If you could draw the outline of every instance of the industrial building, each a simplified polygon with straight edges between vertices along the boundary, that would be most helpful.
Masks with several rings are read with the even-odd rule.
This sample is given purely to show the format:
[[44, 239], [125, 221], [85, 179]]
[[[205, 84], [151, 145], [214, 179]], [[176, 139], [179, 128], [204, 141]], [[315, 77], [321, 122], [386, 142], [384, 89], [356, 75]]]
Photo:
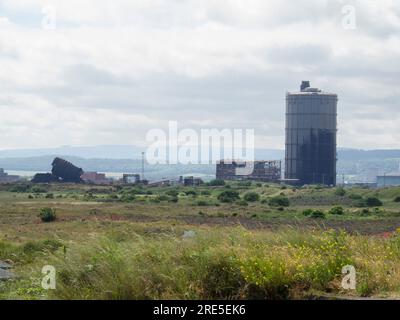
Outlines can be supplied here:
[[286, 126], [285, 159], [285, 180], [294, 184], [302, 185], [311, 184], [336, 185], [336, 167], [337, 155], [336, 151], [337, 131], [337, 108], [338, 98], [337, 94], [328, 93], [316, 88], [310, 88], [310, 81], [303, 81], [299, 92], [293, 92], [287, 93], [286, 100]]
[[393, 173], [388, 173], [383, 175], [377, 176], [377, 184], [378, 188], [393, 186], [400, 186], [400, 172], [391, 172]]
[[199, 186], [205, 183], [204, 182], [201, 178], [199, 178], [191, 176], [183, 177], [181, 176], [179, 180], [179, 183], [183, 184], [185, 186]]
[[123, 176], [122, 180], [124, 184], [136, 184], [140, 183], [141, 179], [141, 178], [139, 174], [123, 174]]
[[82, 181], [81, 177], [84, 172], [82, 168], [77, 167], [70, 162], [66, 160], [56, 157], [52, 163], [52, 169], [51, 173], [37, 173], [31, 181], [34, 183], [51, 183], [55, 182], [76, 183], [81, 183]]
[[5, 169], [0, 168], [0, 183], [9, 183], [16, 182], [20, 180], [20, 177], [15, 175], [10, 175], [3, 170]]
[[81, 176], [81, 178], [84, 182], [88, 183], [99, 184], [107, 184], [111, 183], [111, 180], [106, 178], [106, 176], [104, 173], [90, 172], [84, 172]]
[[172, 185], [171, 180], [160, 180], [162, 181], [157, 181], [149, 183], [148, 184], [149, 187], [168, 187]]
[[[279, 182], [281, 178], [281, 161], [276, 160], [272, 161], [257, 161], [249, 163], [245, 162], [223, 160], [217, 163], [216, 176], [217, 179], [226, 180], [249, 180], [267, 182]], [[254, 170], [250, 175], [238, 175], [237, 169], [244, 168], [247, 166], [253, 166]]]

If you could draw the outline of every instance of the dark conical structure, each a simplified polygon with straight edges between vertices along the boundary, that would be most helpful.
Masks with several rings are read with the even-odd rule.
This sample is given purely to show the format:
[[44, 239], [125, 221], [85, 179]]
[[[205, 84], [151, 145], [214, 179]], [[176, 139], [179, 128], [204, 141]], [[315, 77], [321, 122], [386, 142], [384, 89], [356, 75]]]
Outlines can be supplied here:
[[61, 179], [64, 182], [78, 183], [82, 182], [81, 177], [83, 173], [82, 169], [75, 166], [71, 163], [63, 159], [59, 158], [55, 158], [52, 164], [52, 174], [57, 177]]

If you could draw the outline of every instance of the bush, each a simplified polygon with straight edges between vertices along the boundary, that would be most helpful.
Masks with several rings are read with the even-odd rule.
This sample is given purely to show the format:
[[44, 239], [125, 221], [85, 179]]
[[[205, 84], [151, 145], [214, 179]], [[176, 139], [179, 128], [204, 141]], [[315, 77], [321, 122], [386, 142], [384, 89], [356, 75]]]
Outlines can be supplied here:
[[18, 193], [24, 193], [29, 192], [30, 188], [30, 186], [29, 185], [21, 184], [22, 185], [18, 185], [12, 186], [9, 190], [9, 192]]
[[87, 201], [93, 200], [95, 198], [92, 192], [87, 192], [84, 197], [84, 200]]
[[334, 206], [336, 207], [331, 208], [329, 212], [329, 214], [336, 215], [342, 215], [344, 214], [344, 210], [343, 207], [339, 206]]
[[212, 193], [208, 190], [202, 190], [201, 193], [201, 195], [208, 196], [212, 195], [210, 194]]
[[123, 194], [120, 199], [123, 202], [128, 202], [126, 203], [133, 202], [135, 199], [135, 195], [131, 194]]
[[335, 194], [337, 196], [338, 196], [342, 197], [346, 195], [346, 190], [342, 187], [338, 187], [337, 189], [336, 187]]
[[197, 201], [196, 205], [199, 206], [208, 206], [212, 205], [208, 202], [204, 200], [201, 200]]
[[173, 197], [177, 197], [179, 194], [180, 193], [176, 190], [169, 190], [165, 192], [165, 194]]
[[260, 197], [258, 193], [254, 192], [249, 192], [244, 195], [244, 200], [250, 202], [256, 202], [260, 200]]
[[48, 199], [54, 199], [54, 195], [51, 193], [47, 193], [49, 194], [46, 194], [45, 198]]
[[231, 203], [235, 201], [240, 199], [239, 193], [235, 191], [227, 190], [225, 191], [224, 191], [218, 195], [218, 200], [224, 203]]
[[250, 187], [252, 186], [252, 182], [250, 181], [239, 181], [235, 184], [239, 187]]
[[[105, 199], [106, 202], [115, 202], [119, 200], [119, 198], [117, 194], [109, 194]], [[72, 198], [77, 199], [77, 196], [75, 195], [73, 195]]]
[[361, 195], [357, 194], [350, 194], [349, 197], [350, 199], [355, 200], [361, 200], [363, 199]]
[[400, 202], [400, 196], [397, 196], [394, 200], [394, 202]]
[[31, 192], [36, 193], [47, 193], [47, 189], [43, 187], [37, 186], [32, 186], [31, 191]]
[[288, 198], [285, 196], [280, 195], [280, 196], [273, 197], [269, 199], [269, 202], [268, 202], [270, 206], [279, 207], [288, 207], [290, 206], [290, 202]]
[[311, 218], [318, 219], [325, 219], [325, 217], [326, 217], [324, 212], [320, 210], [308, 209], [307, 209], [303, 211], [303, 215]]
[[195, 196], [193, 197], [197, 196], [197, 192], [193, 190], [189, 190], [184, 192], [187, 196]]
[[168, 201], [172, 203], [176, 203], [180, 200], [179, 199], [176, 195], [176, 197], [173, 197], [175, 196], [171, 197]]
[[308, 217], [311, 216], [314, 210], [312, 209], [307, 209], [303, 211], [303, 215]]
[[209, 182], [210, 187], [211, 186], [225, 186], [225, 184], [226, 184], [224, 180], [220, 179], [216, 179]]
[[375, 215], [376, 214], [380, 214], [385, 212], [385, 209], [380, 209], [382, 208], [375, 207], [374, 210]]
[[122, 188], [124, 189], [120, 190], [120, 193], [124, 194], [137, 195], [143, 195], [147, 194], [147, 191], [144, 190], [139, 188]]
[[368, 197], [365, 202], [368, 207], [376, 207], [383, 206], [383, 204], [381, 200], [380, 200], [376, 197]]
[[355, 207], [361, 208], [366, 207], [366, 203], [365, 199], [358, 199], [360, 200], [356, 200], [356, 202], [354, 204]]
[[366, 216], [370, 214], [370, 213], [369, 209], [365, 208], [361, 210], [361, 214], [362, 216]]
[[169, 199], [169, 197], [165, 195], [160, 195], [156, 197], [156, 200], [160, 202], [163, 201], [168, 201]]
[[39, 214], [39, 216], [43, 222], [47, 223], [52, 222], [56, 220], [56, 213], [55, 209], [49, 208], [42, 208]]
[[316, 219], [325, 219], [326, 217], [324, 212], [320, 210], [313, 210], [313, 212], [312, 212], [310, 217]]

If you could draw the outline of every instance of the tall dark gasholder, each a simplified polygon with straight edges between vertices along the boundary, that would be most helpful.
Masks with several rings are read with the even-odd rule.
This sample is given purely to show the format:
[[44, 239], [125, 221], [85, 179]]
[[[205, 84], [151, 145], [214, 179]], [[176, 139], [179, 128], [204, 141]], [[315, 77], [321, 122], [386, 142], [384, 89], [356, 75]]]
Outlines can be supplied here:
[[286, 141], [285, 164], [285, 179], [299, 185], [312, 184], [336, 185], [336, 163], [337, 159], [336, 155], [337, 133], [337, 108], [338, 98], [337, 94], [324, 92], [316, 88], [310, 88], [310, 81], [303, 81], [301, 85], [300, 92], [293, 92], [287, 93], [286, 100]]

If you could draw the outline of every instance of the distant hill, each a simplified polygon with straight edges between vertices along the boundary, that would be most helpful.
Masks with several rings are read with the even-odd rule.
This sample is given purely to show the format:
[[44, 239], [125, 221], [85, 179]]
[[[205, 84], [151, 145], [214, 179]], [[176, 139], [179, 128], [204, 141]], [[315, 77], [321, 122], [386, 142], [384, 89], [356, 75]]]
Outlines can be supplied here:
[[71, 156], [85, 158], [89, 159], [92, 158], [115, 159], [140, 159], [141, 155], [141, 152], [145, 151], [144, 149], [133, 145], [100, 145], [98, 146], [78, 147], [68, 146], [64, 146], [56, 148], [30, 149], [0, 150], [0, 158], [26, 158], [39, 157], [51, 155], [58, 156]]
[[351, 161], [370, 160], [374, 160], [395, 159], [400, 159], [400, 150], [392, 149], [394, 150], [367, 150], [347, 149], [338, 149], [338, 156], [341, 161]]
[[[86, 171], [92, 171], [114, 173], [141, 173], [141, 160], [136, 159], [88, 159], [77, 157], [64, 155], [61, 157]], [[146, 164], [145, 169], [145, 175], [146, 179], [154, 180], [169, 179], [176, 179], [181, 175], [190, 175], [203, 176], [210, 179], [215, 175], [215, 166], [211, 165], [150, 165]], [[0, 168], [4, 168], [5, 170], [18, 171], [43, 172], [51, 172], [51, 164], [55, 155], [23, 158], [0, 158]]]
[[[141, 173], [141, 148], [136, 146], [120, 145], [122, 146], [65, 147], [46, 149], [6, 150], [0, 151], [0, 168], [16, 171], [51, 171], [51, 163], [55, 156], [62, 157], [87, 171]], [[400, 158], [400, 150], [369, 150], [343, 149], [339, 148], [338, 153], [338, 175], [349, 175], [353, 181], [374, 181], [377, 175], [386, 172], [399, 170]], [[180, 175], [196, 175], [212, 177], [215, 173], [215, 165], [146, 165], [146, 178], [153, 180], [168, 178], [176, 178]], [[284, 151], [277, 149], [257, 149], [254, 156], [258, 160], [284, 160]]]
[[[141, 159], [141, 153], [146, 149], [133, 145], [100, 145], [96, 146], [78, 147], [68, 146], [64, 146], [56, 148], [32, 149], [20, 149], [0, 150], [0, 158], [28, 158], [48, 156], [62, 156], [77, 157], [87, 159]], [[352, 161], [365, 160], [400, 159], [400, 150], [364, 150], [358, 149], [338, 148], [338, 154], [339, 160], [348, 160]], [[260, 160], [284, 159], [284, 150], [278, 149], [255, 149], [255, 158]]]

